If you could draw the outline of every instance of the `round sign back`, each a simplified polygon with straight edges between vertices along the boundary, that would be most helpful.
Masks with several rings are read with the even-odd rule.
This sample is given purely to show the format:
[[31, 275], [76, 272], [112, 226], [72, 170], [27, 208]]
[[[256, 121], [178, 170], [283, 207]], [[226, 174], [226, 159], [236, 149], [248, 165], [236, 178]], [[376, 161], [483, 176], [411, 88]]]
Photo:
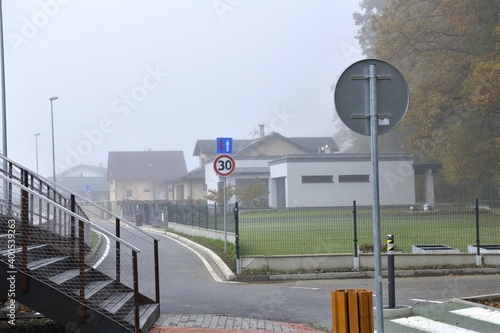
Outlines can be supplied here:
[[336, 110], [343, 123], [353, 131], [360, 134], [370, 136], [370, 114], [369, 105], [370, 101], [369, 70], [369, 65], [376, 65], [377, 91], [378, 134], [383, 134], [388, 132], [400, 123], [407, 111], [409, 104], [409, 91], [406, 81], [401, 73], [394, 67], [387, 62], [375, 59], [369, 59], [356, 62], [347, 68], [342, 74], [337, 83], [334, 97]]

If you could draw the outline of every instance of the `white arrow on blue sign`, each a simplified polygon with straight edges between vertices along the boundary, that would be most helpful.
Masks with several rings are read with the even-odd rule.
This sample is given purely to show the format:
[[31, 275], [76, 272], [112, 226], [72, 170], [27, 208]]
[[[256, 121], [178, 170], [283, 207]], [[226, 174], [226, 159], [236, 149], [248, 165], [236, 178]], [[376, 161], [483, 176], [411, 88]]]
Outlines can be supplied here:
[[230, 154], [232, 153], [233, 145], [233, 139], [231, 138], [216, 138], [216, 153], [219, 154]]

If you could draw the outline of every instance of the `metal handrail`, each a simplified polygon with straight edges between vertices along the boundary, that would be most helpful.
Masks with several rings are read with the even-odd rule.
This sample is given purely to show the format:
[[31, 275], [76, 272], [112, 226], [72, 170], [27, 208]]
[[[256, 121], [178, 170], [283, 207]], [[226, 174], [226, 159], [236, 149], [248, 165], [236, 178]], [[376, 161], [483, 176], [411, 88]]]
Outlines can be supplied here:
[[112, 239], [123, 244], [130, 249], [140, 253], [141, 251], [140, 249], [122, 239], [117, 237], [108, 231], [100, 227], [89, 220], [73, 212], [65, 207], [50, 199], [36, 192], [21, 184], [14, 182], [5, 176], [0, 173], [0, 178], [24, 190], [42, 200], [56, 207], [62, 211], [90, 225]]
[[14, 161], [5, 156], [0, 153], [0, 158], [14, 165], [20, 169], [24, 170], [33, 175], [39, 180], [43, 181], [55, 188], [62, 190], [69, 193], [73, 195], [77, 198], [94, 207], [110, 215], [115, 218], [119, 218], [121, 222], [123, 222], [134, 229], [143, 234], [154, 240], [159, 241], [160, 239], [148, 233], [142, 229], [137, 227], [134, 223], [122, 218], [113, 212], [78, 194], [67, 188], [48, 179], [25, 167], [18, 164]]
[[[9, 188], [8, 201], [12, 205], [12, 184], [21, 190], [21, 195], [21, 215], [29, 215], [29, 195], [47, 203], [48, 207], [51, 206], [59, 211], [67, 214], [77, 221], [79, 227], [78, 244], [79, 288], [80, 318], [81, 322], [85, 320], [85, 299], [84, 239], [84, 223], [92, 227], [115, 241], [118, 249], [122, 244], [131, 249], [134, 281], [134, 302], [135, 308], [134, 315], [135, 329], [136, 333], [140, 333], [139, 322], [140, 324], [139, 311], [139, 301], [137, 255], [141, 250], [135, 246], [109, 232], [90, 221], [85, 213], [79, 208], [79, 215], [75, 211], [75, 197], [71, 191], [66, 191], [71, 194], [71, 210], [61, 204], [63, 197], [60, 192], [56, 192], [55, 184], [52, 188], [50, 180], [46, 182], [48, 195], [51, 189], [54, 191], [54, 198], [52, 199], [26, 186], [29, 184], [28, 178], [31, 176], [31, 181], [37, 178], [41, 187], [43, 184], [43, 178], [9, 160], [4, 157], [5, 163], [5, 175], [0, 172], [0, 179], [4, 179], [4, 189], [7, 190], [7, 183]], [[27, 272], [27, 238], [28, 218], [22, 218], [23, 239], [22, 248], [21, 268], [23, 272], [21, 283], [22, 289], [28, 291]], [[155, 276], [156, 280], [157, 302], [159, 302], [159, 279], [156, 272]], [[15, 166], [20, 174], [19, 177], [13, 177], [12, 167]], [[154, 242], [155, 250], [156, 255], [158, 242], [155, 238]], [[157, 269], [157, 264], [158, 258], [155, 256], [155, 269]], [[56, 199], [56, 194], [59, 194], [59, 203]], [[7, 163], [10, 165], [7, 171]]]

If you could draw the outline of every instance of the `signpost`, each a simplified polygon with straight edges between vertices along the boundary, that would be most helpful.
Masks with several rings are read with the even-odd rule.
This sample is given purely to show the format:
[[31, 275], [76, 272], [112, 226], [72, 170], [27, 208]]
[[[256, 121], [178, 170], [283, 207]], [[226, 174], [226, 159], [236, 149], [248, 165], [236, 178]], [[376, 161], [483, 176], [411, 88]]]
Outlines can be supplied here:
[[[227, 177], [231, 175], [234, 171], [236, 166], [235, 160], [231, 156], [226, 154], [222, 154], [217, 156], [214, 160], [213, 164], [214, 170], [219, 176], [224, 177], [224, 186], [223, 190], [224, 210], [224, 251], [227, 252], [227, 202], [226, 195], [227, 181]], [[232, 138], [216, 138], [216, 150], [218, 154], [220, 150], [221, 151], [228, 151], [230, 154], [232, 151]]]
[[[384, 333], [383, 318], [383, 301], [380, 228], [379, 185], [378, 154], [378, 135], [387, 133], [400, 123], [406, 113], [409, 103], [409, 92], [405, 79], [398, 70], [386, 62], [374, 59], [367, 59], [355, 63], [346, 69], [340, 77], [335, 90], [335, 105], [340, 118], [352, 131], [371, 137], [372, 182], [373, 202], [373, 217], [375, 282], [376, 292], [376, 324], [377, 332]], [[384, 113], [379, 113], [379, 109]]]

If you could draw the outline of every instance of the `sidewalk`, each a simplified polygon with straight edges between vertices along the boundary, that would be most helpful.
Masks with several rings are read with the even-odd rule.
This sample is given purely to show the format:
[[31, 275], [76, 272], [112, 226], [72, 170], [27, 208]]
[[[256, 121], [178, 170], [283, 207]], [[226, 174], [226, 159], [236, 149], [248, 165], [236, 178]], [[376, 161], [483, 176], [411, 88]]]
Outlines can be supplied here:
[[237, 317], [233, 317], [214, 315], [170, 315], [162, 314], [156, 322], [154, 326], [148, 333], [175, 333], [173, 332], [186, 333], [192, 332], [196, 333], [225, 332], [255, 332], [259, 331], [290, 332], [324, 333], [325, 332], [305, 325], [270, 321], [266, 320]]

